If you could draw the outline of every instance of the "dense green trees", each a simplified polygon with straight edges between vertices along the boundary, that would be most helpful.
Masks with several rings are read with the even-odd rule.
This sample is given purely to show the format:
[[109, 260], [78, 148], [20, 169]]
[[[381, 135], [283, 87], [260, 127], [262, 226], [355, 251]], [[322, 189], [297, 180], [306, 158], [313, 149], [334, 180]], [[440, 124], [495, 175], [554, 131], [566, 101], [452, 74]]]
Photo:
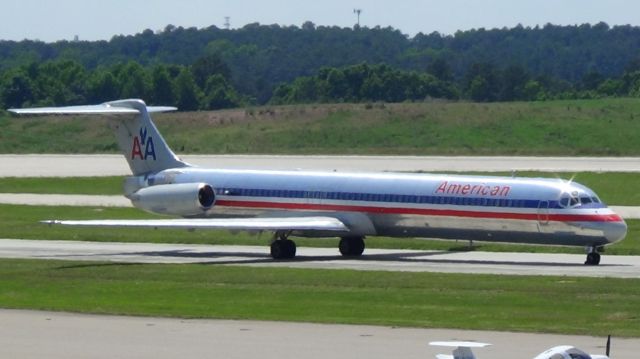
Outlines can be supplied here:
[[480, 101], [540, 100], [558, 98], [583, 98], [605, 96], [640, 96], [640, 28], [628, 26], [609, 27], [605, 24], [570, 26], [545, 25], [541, 27], [460, 31], [453, 35], [419, 34], [411, 38], [392, 28], [345, 28], [320, 26], [307, 21], [302, 27], [250, 24], [235, 30], [220, 29], [214, 26], [205, 29], [185, 28], [169, 25], [161, 32], [146, 30], [134, 36], [115, 36], [109, 41], [44, 43], [36, 41], [0, 41], [0, 107], [12, 106], [92, 103], [127, 97], [139, 97], [155, 104], [176, 104], [188, 110], [225, 108], [248, 104], [348, 101], [419, 101], [427, 98], [464, 99]]
[[[185, 110], [216, 109], [236, 107], [242, 104], [243, 100], [223, 76], [229, 72], [223, 68], [209, 67], [205, 71], [194, 66], [160, 65], [145, 67], [134, 61], [107, 67], [102, 66], [92, 71], [87, 70], [77, 62], [69, 60], [54, 60], [41, 63], [34, 62], [0, 72], [0, 106], [7, 107], [69, 105], [91, 103], [99, 103], [122, 98], [142, 98], [151, 104], [176, 105]], [[196, 79], [201, 80], [203, 85], [199, 86]]]
[[288, 103], [335, 102], [367, 102], [382, 101], [387, 102], [420, 101], [428, 97], [452, 99], [458, 99], [458, 94], [452, 83], [440, 80], [430, 74], [395, 69], [383, 64], [377, 65], [369, 65], [363, 62], [362, 64], [340, 68], [322, 68], [315, 76], [299, 78], [289, 85], [281, 85], [275, 90], [272, 102], [277, 104]]

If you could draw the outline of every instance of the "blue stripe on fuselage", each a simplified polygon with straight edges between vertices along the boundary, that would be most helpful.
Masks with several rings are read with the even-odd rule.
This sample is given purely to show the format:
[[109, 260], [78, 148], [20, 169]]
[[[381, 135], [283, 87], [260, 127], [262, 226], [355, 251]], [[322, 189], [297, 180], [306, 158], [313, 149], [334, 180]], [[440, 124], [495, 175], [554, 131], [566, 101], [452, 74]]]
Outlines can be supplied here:
[[[446, 205], [492, 207], [525, 208], [538, 209], [542, 202], [549, 202], [548, 209], [564, 209], [557, 200], [546, 201], [542, 200], [475, 197], [420, 195], [385, 194], [377, 193], [339, 192], [308, 191], [277, 189], [258, 189], [236, 188], [220, 188], [216, 190], [218, 195], [250, 197], [276, 198], [314, 199], [371, 202], [376, 202], [412, 204], [431, 204]], [[607, 208], [603, 203], [590, 203], [587, 208]]]

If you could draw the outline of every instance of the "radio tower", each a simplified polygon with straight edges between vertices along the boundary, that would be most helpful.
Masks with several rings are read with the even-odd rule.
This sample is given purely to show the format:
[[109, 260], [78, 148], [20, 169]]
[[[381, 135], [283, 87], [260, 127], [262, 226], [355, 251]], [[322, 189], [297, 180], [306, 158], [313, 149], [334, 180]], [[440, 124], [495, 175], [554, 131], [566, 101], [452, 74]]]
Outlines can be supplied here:
[[223, 18], [225, 19], [225, 21], [224, 26], [226, 30], [230, 30], [230, 26], [231, 26], [230, 22], [230, 18], [231, 17], [227, 16]]
[[360, 27], [360, 16], [363, 10], [361, 9], [355, 9], [354, 8], [353, 13], [357, 14], [357, 27]]

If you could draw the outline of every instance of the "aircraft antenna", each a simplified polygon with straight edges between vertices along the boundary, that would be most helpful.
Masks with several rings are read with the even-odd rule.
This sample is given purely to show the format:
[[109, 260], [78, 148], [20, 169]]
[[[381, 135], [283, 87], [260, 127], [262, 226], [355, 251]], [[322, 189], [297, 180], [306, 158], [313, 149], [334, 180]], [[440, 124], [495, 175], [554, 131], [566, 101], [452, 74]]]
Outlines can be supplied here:
[[354, 13], [357, 15], [357, 26], [359, 29], [360, 25], [360, 16], [363, 10], [361, 9], [354, 9], [353, 12]]
[[224, 26], [226, 30], [230, 30], [230, 26], [231, 26], [230, 22], [230, 18], [229, 16], [225, 16], [224, 19], [225, 19]]

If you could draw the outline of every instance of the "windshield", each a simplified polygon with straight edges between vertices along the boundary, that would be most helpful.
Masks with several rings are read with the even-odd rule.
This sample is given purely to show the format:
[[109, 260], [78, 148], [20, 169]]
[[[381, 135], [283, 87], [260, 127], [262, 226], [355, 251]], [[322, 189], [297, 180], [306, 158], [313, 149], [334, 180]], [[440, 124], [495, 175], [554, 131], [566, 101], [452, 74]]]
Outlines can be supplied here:
[[575, 191], [571, 193], [563, 193], [559, 201], [560, 206], [565, 208], [570, 207], [575, 207], [583, 205], [596, 204], [602, 204], [601, 200], [594, 194], [584, 193], [579, 193]]

